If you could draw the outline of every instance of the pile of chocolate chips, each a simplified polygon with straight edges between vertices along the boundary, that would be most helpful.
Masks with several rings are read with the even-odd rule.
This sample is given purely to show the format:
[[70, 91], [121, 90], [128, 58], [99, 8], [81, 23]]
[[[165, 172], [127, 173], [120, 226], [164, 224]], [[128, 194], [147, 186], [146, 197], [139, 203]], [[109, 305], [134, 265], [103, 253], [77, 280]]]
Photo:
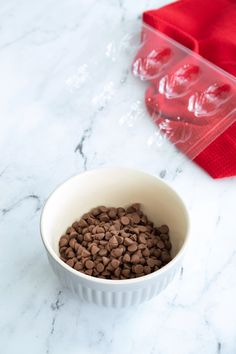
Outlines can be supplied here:
[[60, 257], [65, 263], [78, 271], [91, 276], [107, 279], [128, 279], [143, 276], [159, 269], [168, 263], [171, 259], [170, 251], [172, 246], [169, 237], [169, 229], [167, 225], [163, 225], [159, 227], [155, 227], [151, 221], [143, 213], [140, 208], [140, 204], [136, 203], [125, 209], [121, 207], [117, 208], [101, 206], [93, 209], [89, 212], [83, 215], [79, 221], [75, 221], [72, 226], [67, 229], [66, 234], [62, 235], [59, 242]]

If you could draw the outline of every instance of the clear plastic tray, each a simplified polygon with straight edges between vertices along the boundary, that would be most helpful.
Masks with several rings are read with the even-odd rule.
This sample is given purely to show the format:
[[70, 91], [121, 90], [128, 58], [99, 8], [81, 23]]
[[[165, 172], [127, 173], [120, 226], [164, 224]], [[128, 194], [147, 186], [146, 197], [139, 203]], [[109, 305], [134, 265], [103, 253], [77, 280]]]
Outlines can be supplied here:
[[141, 80], [149, 83], [145, 96], [147, 109], [158, 127], [163, 134], [168, 137], [170, 141], [190, 158], [193, 159], [236, 120], [236, 79], [197, 54], [184, 47], [170, 38], [146, 25], [143, 25], [141, 40], [141, 47], [136, 55], [132, 65], [132, 70], [135, 76]]
[[83, 86], [83, 95], [87, 95], [91, 104], [96, 105], [99, 111], [109, 110], [112, 115], [116, 114], [116, 107], [120, 106], [117, 117], [118, 123], [134, 130], [137, 122], [141, 120], [147, 121], [151, 117], [154, 123], [152, 134], [145, 140], [148, 146], [158, 146], [159, 150], [171, 151], [170, 144], [192, 160], [236, 120], [236, 79], [232, 76], [193, 52], [163, 34], [144, 24], [138, 24], [129, 23], [111, 33], [106, 33], [101, 43], [99, 51], [88, 53], [88, 59], [66, 78], [66, 84], [71, 94], [81, 91]]

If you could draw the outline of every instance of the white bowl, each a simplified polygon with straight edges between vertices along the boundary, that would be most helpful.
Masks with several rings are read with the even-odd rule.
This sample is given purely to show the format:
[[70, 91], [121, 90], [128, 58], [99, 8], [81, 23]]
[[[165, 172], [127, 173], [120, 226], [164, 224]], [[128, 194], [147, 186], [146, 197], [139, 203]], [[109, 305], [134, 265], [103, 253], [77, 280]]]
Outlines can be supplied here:
[[[51, 194], [44, 207], [41, 218], [41, 233], [43, 242], [47, 251], [49, 262], [64, 286], [70, 289], [84, 301], [107, 307], [124, 307], [140, 303], [152, 298], [161, 292], [170, 282], [181, 266], [189, 233], [189, 216], [183, 201], [174, 190], [161, 180], [144, 172], [123, 168], [105, 168], [86, 172], [71, 178], [61, 185]], [[172, 261], [159, 270], [143, 277], [126, 280], [110, 280], [96, 278], [79, 272], [70, 267], [59, 258], [58, 242], [60, 237], [73, 222], [94, 207], [101, 205], [117, 207], [126, 206], [136, 202], [141, 203], [144, 212], [155, 225], [167, 224], [170, 229], [170, 238], [172, 242]]]

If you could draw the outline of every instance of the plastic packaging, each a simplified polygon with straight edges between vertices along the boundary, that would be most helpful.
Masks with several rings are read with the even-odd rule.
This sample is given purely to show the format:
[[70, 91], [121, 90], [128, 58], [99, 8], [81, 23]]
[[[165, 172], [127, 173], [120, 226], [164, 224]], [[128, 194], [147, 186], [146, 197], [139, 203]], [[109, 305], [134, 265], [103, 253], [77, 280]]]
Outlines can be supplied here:
[[[158, 151], [165, 152], [166, 161], [170, 161], [173, 156], [187, 156], [192, 160], [236, 120], [236, 79], [232, 76], [201, 57], [163, 34], [144, 24], [128, 23], [112, 32], [101, 35], [101, 41], [98, 52], [96, 45], [84, 49], [85, 60], [64, 79], [70, 94], [77, 94], [79, 108], [83, 111], [83, 104], [96, 106], [97, 112], [101, 112], [109, 130], [108, 116], [115, 116], [119, 125], [132, 129], [131, 134], [135, 134], [135, 126], [142, 123], [148, 125], [151, 117], [154, 123], [151, 128], [149, 136], [145, 136], [145, 143], [150, 149], [154, 146]], [[184, 154], [179, 154], [180, 150]], [[91, 121], [96, 118], [92, 117]]]
[[193, 52], [184, 47], [163, 34], [146, 25], [143, 25], [141, 40], [142, 45], [134, 59], [132, 66], [132, 70], [135, 76], [141, 80], [149, 83], [145, 96], [146, 107], [162, 134], [166, 136], [175, 146], [192, 160], [236, 120], [236, 79], [230, 75]]

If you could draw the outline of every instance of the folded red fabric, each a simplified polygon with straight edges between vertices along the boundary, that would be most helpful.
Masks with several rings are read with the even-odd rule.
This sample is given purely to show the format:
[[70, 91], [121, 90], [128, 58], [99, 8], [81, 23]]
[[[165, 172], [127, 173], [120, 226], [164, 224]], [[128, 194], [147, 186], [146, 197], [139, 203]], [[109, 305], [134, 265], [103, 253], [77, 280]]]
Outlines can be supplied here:
[[[143, 15], [143, 21], [149, 25], [171, 37], [185, 46], [198, 53], [223, 69], [236, 76], [236, 4], [235, 0], [181, 0], [157, 10], [146, 11]], [[233, 123], [230, 127], [205, 148], [194, 160], [200, 166], [210, 174], [214, 178], [221, 178], [225, 177], [236, 176], [236, 123]], [[159, 99], [158, 106], [164, 116], [171, 116], [171, 107], [162, 100]], [[149, 101], [146, 100], [148, 110], [150, 111]], [[228, 89], [221, 86], [220, 91]], [[178, 104], [175, 104], [175, 110], [178, 110]], [[155, 96], [152, 96], [153, 101]], [[180, 111], [182, 106], [179, 106]]]

